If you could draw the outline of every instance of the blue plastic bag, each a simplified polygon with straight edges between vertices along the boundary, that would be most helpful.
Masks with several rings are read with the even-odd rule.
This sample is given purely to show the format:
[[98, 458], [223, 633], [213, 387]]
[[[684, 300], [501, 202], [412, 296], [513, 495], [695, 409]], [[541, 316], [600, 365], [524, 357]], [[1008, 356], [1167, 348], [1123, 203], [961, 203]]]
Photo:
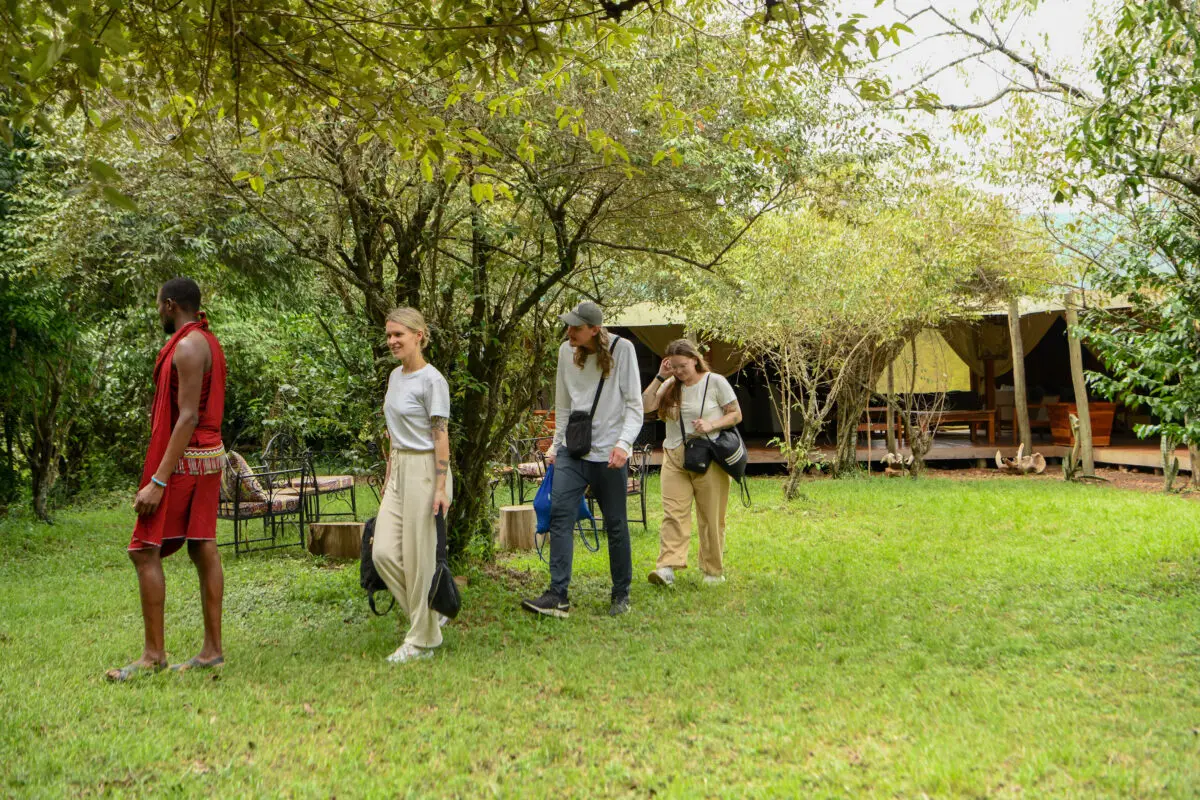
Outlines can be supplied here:
[[[547, 464], [546, 473], [533, 500], [533, 505], [537, 520], [537, 533], [547, 533], [550, 527], [552, 486], [554, 469], [554, 464]], [[594, 520], [585, 498], [581, 497], [577, 520]]]

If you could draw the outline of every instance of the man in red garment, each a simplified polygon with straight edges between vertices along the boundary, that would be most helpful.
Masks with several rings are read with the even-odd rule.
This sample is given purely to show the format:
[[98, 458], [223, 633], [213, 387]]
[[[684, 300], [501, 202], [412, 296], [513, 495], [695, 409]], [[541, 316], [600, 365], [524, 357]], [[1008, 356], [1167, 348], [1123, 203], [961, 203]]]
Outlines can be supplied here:
[[141, 659], [106, 674], [110, 681], [125, 681], [139, 673], [156, 672], [167, 667], [163, 617], [165, 593], [162, 559], [186, 544], [199, 574], [205, 635], [202, 650], [188, 661], [172, 666], [173, 670], [218, 667], [224, 662], [221, 644], [221, 610], [223, 594], [223, 573], [216, 545], [216, 529], [221, 471], [226, 459], [221, 437], [226, 371], [224, 355], [200, 308], [200, 290], [194, 280], [176, 277], [162, 286], [156, 300], [163, 331], [171, 336], [158, 355], [154, 373], [156, 389], [152, 409], [151, 436], [139, 490], [133, 503], [138, 518], [128, 550], [137, 572], [145, 632], [144, 650]]

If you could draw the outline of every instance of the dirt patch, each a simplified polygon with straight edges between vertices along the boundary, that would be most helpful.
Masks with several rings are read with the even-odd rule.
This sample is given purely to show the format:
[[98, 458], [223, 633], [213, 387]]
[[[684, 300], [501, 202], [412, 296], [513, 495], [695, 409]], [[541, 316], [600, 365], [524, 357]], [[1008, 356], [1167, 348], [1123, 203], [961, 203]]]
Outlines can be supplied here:
[[527, 570], [518, 570], [505, 565], [497, 561], [482, 565], [482, 571], [486, 577], [508, 586], [527, 587], [539, 584], [545, 580], [544, 575], [536, 575]]

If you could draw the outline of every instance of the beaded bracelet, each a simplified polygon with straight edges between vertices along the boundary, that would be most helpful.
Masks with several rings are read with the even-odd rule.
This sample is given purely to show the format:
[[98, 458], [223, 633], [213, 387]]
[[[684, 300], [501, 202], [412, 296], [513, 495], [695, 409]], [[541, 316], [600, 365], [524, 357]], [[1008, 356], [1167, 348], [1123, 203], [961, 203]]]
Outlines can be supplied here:
[[149, 480], [156, 485], [162, 488], [166, 488], [167, 484], [165, 482], [161, 481], [154, 476]]

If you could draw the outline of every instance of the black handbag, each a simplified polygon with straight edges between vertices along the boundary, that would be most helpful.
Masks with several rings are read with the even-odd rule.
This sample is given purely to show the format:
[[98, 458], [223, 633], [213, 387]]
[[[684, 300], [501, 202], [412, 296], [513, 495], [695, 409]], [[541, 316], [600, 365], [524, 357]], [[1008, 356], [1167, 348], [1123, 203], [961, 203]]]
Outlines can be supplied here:
[[710, 436], [709, 441], [713, 454], [714, 459], [734, 480], [741, 480], [745, 475], [748, 462], [748, 453], [739, 432], [734, 427], [718, 431], [715, 436]]
[[[569, 416], [565, 432], [564, 440], [567, 451], [571, 457], [580, 459], [587, 455], [592, 449], [592, 423], [606, 378], [602, 375], [597, 386], [591, 410], [586, 412], [580, 410], [572, 411]], [[614, 352], [619, 337], [613, 335], [610, 352]]]
[[730, 476], [739, 486], [740, 499], [744, 507], [750, 507], [752, 502], [746, 472], [748, 461], [748, 453], [743, 440], [736, 428], [719, 430], [715, 437], [709, 437], [708, 442], [714, 459]]
[[[683, 422], [682, 399], [678, 411], [680, 429], [684, 444], [684, 452], [683, 465], [685, 469], [693, 473], [702, 474], [706, 473], [710, 465], [713, 455], [712, 449], [708, 440], [702, 437], [687, 438]], [[708, 382], [707, 377], [700, 406], [702, 416], [707, 394]]]
[[[378, 573], [373, 562], [373, 544], [376, 522], [376, 518], [372, 517], [365, 522], [363, 530], [360, 553], [360, 586], [368, 593], [368, 601], [371, 611], [378, 616], [382, 616], [391, 611], [395, 604], [395, 598], [391, 594], [386, 584]], [[388, 592], [391, 602], [383, 612], [379, 611], [376, 605], [374, 596], [376, 592]]]
[[451, 619], [455, 618], [461, 609], [461, 596], [448, 565], [447, 554], [447, 539], [445, 518], [442, 512], [435, 516], [437, 531], [437, 560], [428, 596], [428, 603], [431, 609]]

